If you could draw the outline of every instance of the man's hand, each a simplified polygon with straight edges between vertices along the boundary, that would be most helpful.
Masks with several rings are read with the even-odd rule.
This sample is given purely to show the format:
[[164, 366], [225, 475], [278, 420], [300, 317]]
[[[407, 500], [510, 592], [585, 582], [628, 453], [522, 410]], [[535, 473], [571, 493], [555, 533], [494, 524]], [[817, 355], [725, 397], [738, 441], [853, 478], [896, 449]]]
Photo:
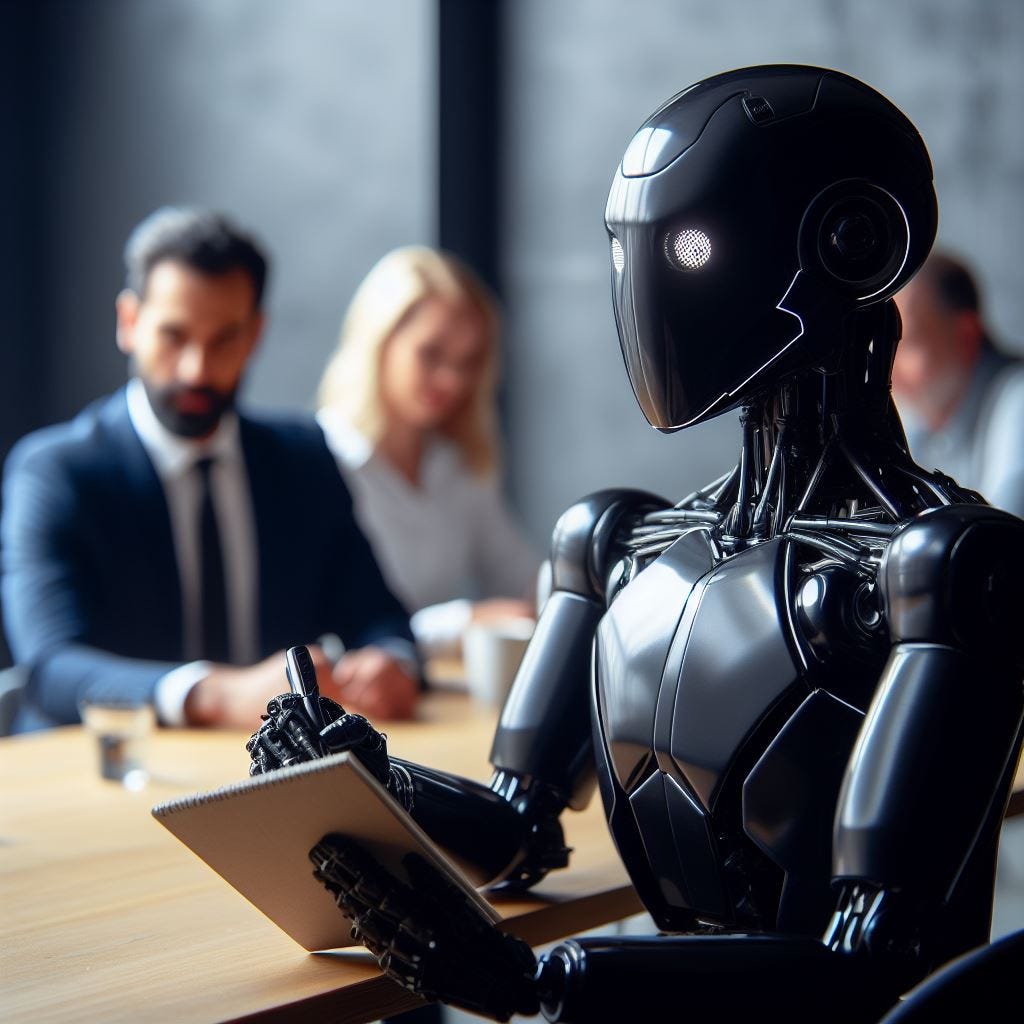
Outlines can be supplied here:
[[419, 684], [402, 663], [383, 649], [369, 646], [344, 654], [334, 667], [332, 680], [326, 683], [320, 680], [321, 693], [332, 698], [351, 711], [357, 712], [373, 720], [406, 719], [413, 717], [420, 693]]
[[[284, 651], [280, 651], [255, 665], [244, 667], [215, 664], [207, 675], [192, 688], [185, 701], [185, 716], [187, 725], [246, 729], [253, 730], [257, 728], [270, 700], [288, 689]], [[309, 646], [309, 651], [314, 663], [321, 692], [331, 695], [334, 688], [331, 665], [319, 647]]]

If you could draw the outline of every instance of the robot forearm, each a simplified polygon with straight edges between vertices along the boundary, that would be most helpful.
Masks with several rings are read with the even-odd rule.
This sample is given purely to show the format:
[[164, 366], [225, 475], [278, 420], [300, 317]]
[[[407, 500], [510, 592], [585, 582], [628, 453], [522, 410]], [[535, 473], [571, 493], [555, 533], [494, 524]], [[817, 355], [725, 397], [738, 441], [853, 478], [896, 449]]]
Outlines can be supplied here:
[[412, 789], [410, 813], [427, 834], [465, 866], [471, 866], [481, 882], [497, 883], [511, 874], [510, 883], [516, 881], [529, 865], [541, 866], [540, 874], [523, 882], [529, 885], [551, 868], [564, 867], [568, 861], [568, 854], [557, 818], [563, 804], [556, 801], [519, 802], [484, 784], [392, 757], [391, 763], [408, 773]]
[[686, 936], [585, 938], [565, 941], [541, 959], [538, 975], [540, 1003], [545, 1016], [552, 1021], [590, 1021], [663, 1018], [674, 1007], [681, 1018], [699, 1020], [784, 1019], [791, 1022], [875, 1022], [899, 995], [900, 984], [876, 971], [868, 972], [860, 959], [831, 951], [823, 943], [809, 937], [773, 935], [694, 935]]

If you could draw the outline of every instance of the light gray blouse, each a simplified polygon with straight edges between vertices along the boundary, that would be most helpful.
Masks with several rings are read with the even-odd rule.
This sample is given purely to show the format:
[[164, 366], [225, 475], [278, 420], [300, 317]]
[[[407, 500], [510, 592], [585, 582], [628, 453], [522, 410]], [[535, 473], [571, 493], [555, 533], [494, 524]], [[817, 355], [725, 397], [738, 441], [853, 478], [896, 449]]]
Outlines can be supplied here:
[[413, 633], [427, 655], [451, 651], [469, 620], [471, 601], [491, 597], [534, 598], [540, 557], [511, 515], [494, 478], [481, 478], [466, 469], [457, 446], [442, 438], [433, 439], [424, 454], [419, 488], [413, 485], [375, 452], [367, 439], [333, 410], [322, 410], [316, 415], [353, 497], [357, 521], [371, 542], [385, 578], [412, 614]]

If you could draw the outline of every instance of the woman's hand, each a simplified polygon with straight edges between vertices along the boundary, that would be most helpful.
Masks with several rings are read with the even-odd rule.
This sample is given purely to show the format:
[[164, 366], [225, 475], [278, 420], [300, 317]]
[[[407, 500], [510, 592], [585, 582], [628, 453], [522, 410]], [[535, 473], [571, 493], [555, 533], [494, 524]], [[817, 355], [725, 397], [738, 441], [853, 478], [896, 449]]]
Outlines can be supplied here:
[[494, 598], [475, 602], [472, 606], [470, 622], [474, 624], [479, 623], [490, 623], [515, 618], [535, 618], [535, 611], [532, 604], [525, 600], [510, 598]]

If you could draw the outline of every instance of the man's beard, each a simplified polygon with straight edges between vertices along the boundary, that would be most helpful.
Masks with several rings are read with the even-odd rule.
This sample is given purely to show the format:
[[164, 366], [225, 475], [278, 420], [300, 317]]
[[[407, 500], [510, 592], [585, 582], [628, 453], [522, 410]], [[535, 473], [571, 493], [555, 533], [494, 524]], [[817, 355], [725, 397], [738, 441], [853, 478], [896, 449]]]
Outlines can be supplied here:
[[[179, 436], [187, 438], [203, 438], [212, 433], [226, 411], [234, 407], [237, 387], [225, 393], [206, 387], [188, 387], [180, 385], [156, 386], [142, 379], [147, 397], [157, 419], [166, 429]], [[202, 401], [205, 407], [202, 411], [186, 411], [180, 408], [180, 400], [185, 396]]]

